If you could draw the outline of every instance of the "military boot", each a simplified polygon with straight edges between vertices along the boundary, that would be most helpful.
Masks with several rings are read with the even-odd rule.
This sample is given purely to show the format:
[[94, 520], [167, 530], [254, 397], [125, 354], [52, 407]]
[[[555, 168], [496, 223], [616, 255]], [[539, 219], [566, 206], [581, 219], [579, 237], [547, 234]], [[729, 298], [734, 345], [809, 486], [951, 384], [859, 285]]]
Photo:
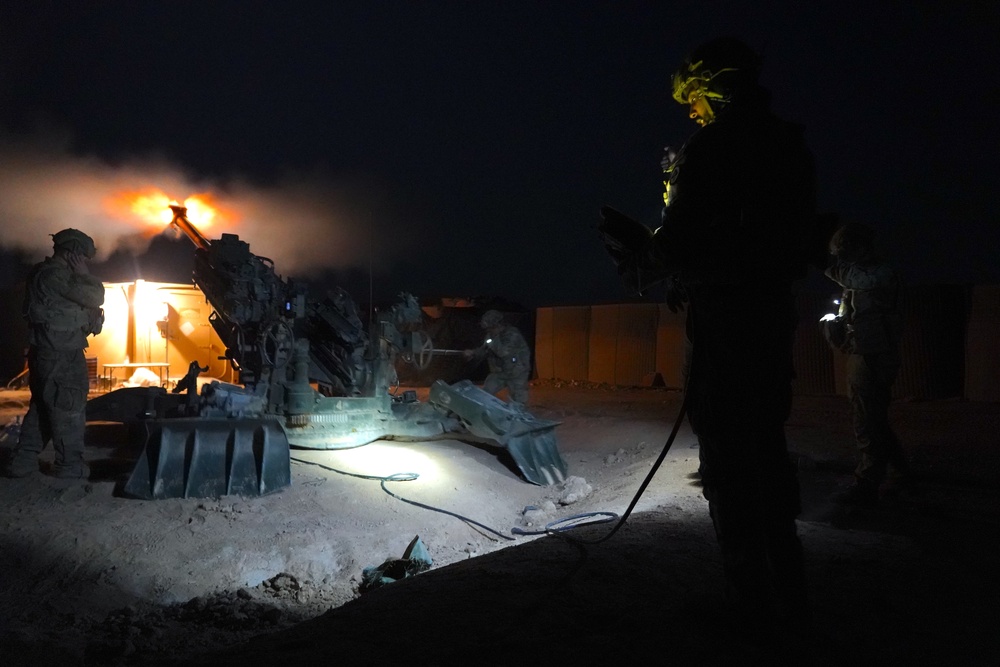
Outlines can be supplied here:
[[38, 457], [38, 453], [24, 450], [16, 450], [11, 452], [8, 459], [0, 469], [0, 475], [7, 478], [22, 478], [33, 474], [39, 471]]
[[85, 462], [79, 461], [73, 464], [59, 463], [53, 464], [51, 476], [61, 479], [76, 479], [87, 480], [90, 475], [90, 469]]

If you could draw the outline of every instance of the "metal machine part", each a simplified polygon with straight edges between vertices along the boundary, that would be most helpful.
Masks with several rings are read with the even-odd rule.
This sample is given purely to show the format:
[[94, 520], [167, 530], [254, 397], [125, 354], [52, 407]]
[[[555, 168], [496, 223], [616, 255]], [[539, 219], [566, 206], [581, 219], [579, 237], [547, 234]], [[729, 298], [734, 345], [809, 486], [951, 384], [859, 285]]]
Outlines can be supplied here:
[[555, 422], [540, 420], [465, 381], [450, 386], [439, 381], [432, 386], [430, 401], [422, 403], [410, 391], [396, 396], [396, 359], [426, 366], [435, 351], [429, 338], [420, 329], [423, 317], [417, 298], [402, 292], [397, 303], [376, 316], [366, 333], [353, 300], [341, 289], [332, 290], [322, 302], [310, 301], [305, 285], [278, 277], [269, 259], [251, 254], [248, 244], [231, 233], [211, 242], [187, 219], [185, 207], [173, 206], [173, 224], [195, 244], [194, 280], [214, 309], [209, 321], [226, 346], [225, 356], [239, 373], [239, 384], [214, 381], [203, 386], [199, 395], [171, 394], [160, 388], [124, 388], [88, 401], [88, 420], [129, 422], [144, 439], [144, 451], [126, 487], [126, 494], [141, 498], [204, 497], [233, 494], [261, 495], [289, 486], [289, 448], [334, 449], [356, 447], [382, 439], [415, 441], [449, 437], [496, 443], [509, 451], [527, 481], [545, 486], [566, 479], [566, 465], [555, 444]]

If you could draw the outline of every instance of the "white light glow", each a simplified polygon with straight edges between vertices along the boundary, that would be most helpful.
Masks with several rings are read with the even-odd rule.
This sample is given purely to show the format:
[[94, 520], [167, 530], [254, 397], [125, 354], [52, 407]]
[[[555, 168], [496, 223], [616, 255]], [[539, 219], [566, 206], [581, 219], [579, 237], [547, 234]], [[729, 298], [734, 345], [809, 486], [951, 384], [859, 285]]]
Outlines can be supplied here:
[[831, 313], [826, 313], [820, 320], [820, 322], [826, 322], [834, 320], [837, 316], [835, 314]]
[[136, 327], [142, 330], [150, 329], [156, 326], [156, 322], [166, 320], [168, 312], [168, 305], [156, 292], [156, 287], [140, 279], [135, 281], [134, 309], [136, 321]]
[[408, 443], [376, 442], [364, 446], [345, 450], [335, 450], [327, 463], [331, 466], [350, 473], [375, 477], [385, 477], [401, 473], [413, 473], [420, 476], [416, 483], [425, 484], [435, 484], [443, 479], [442, 471], [435, 461], [424, 453], [415, 448], [420, 445]]

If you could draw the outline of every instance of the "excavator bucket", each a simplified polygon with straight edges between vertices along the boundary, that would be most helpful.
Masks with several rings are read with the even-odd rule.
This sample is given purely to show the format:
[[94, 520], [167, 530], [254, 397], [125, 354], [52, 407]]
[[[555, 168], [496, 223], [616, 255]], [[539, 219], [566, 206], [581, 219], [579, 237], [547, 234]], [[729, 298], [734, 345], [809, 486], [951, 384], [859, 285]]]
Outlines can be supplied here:
[[554, 429], [560, 423], [536, 418], [521, 408], [510, 405], [466, 380], [450, 385], [438, 379], [431, 387], [429, 401], [432, 405], [457, 415], [467, 430], [473, 435], [483, 439], [495, 440], [507, 449], [526, 480], [537, 485], [551, 485], [566, 480], [568, 466], [557, 449]]
[[541, 430], [534, 430], [507, 438], [505, 446], [526, 479], [532, 483], [545, 486], [555, 484], [565, 480], [567, 475], [567, 466], [556, 446], [554, 427]]
[[183, 418], [145, 421], [147, 433], [144, 449], [124, 489], [125, 496], [142, 499], [221, 497], [227, 495], [262, 496], [290, 486], [290, 454], [288, 440], [278, 423], [271, 419], [225, 419]]

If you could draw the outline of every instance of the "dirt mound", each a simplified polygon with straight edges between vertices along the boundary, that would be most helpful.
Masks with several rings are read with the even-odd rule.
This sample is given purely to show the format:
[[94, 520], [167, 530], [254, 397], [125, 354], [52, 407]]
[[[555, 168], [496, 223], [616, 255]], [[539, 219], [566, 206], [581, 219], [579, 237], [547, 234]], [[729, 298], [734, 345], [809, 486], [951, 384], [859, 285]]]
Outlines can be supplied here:
[[[989, 572], [1000, 541], [999, 454], [995, 445], [1000, 405], [950, 401], [894, 404], [892, 414], [920, 482], [914, 495], [887, 499], [876, 511], [853, 515], [836, 514], [826, 499], [850, 474], [854, 453], [843, 399], [799, 397], [789, 424], [789, 442], [800, 469], [804, 506], [800, 522], [816, 619], [815, 627], [762, 642], [754, 632], [733, 625], [725, 610], [717, 545], [697, 480], [697, 443], [685, 426], [625, 525], [610, 539], [601, 541], [630, 503], [660, 452], [679, 404], [679, 394], [661, 389], [625, 390], [611, 387], [535, 386], [530, 409], [541, 418], [559, 421], [558, 441], [573, 477], [557, 487], [526, 484], [502, 449], [453, 441], [375, 444], [342, 452], [294, 451], [291, 488], [260, 498], [129, 500], [114, 495], [139, 454], [98, 428], [88, 430], [88, 459], [94, 474], [85, 485], [42, 475], [0, 482], [0, 641], [5, 665], [35, 664], [138, 665], [167, 663], [224, 665], [281, 661], [369, 664], [415, 659], [432, 664], [617, 660], [649, 652], [702, 664], [763, 663], [780, 648], [789, 664], [805, 643], [813, 659], [839, 660], [839, 645], [889, 664], [998, 664], [1000, 649], [987, 614], [1000, 590]], [[433, 561], [432, 570], [361, 594], [357, 591], [364, 569], [398, 557], [417, 535]], [[27, 393], [4, 392], [0, 416], [7, 422], [26, 408]], [[385, 485], [345, 473], [385, 476], [405, 470], [420, 473], [415, 481]], [[608, 520], [558, 535], [536, 534], [546, 526]]]

